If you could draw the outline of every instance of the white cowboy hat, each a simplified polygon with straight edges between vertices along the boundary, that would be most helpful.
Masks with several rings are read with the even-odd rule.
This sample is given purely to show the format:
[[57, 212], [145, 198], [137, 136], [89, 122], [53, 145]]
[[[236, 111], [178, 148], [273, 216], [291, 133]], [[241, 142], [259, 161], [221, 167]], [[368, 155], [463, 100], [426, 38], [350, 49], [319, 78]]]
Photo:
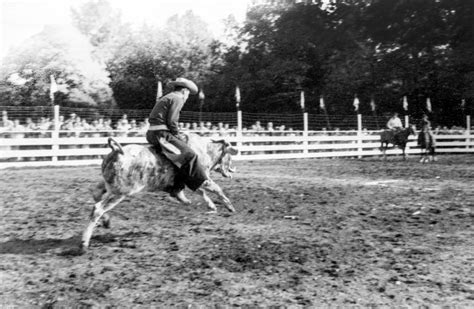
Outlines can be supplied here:
[[190, 93], [193, 94], [193, 95], [198, 93], [198, 88], [196, 84], [190, 80], [183, 78], [179, 77], [181, 78], [178, 78], [174, 81], [169, 82], [169, 85], [173, 87], [177, 86], [184, 87], [190, 90]]

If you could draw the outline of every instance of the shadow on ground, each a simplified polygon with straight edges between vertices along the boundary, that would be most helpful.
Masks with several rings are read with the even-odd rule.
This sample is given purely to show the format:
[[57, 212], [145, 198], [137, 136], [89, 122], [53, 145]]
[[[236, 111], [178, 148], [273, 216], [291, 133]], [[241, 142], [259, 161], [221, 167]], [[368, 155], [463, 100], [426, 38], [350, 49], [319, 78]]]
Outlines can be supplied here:
[[[81, 235], [77, 235], [69, 238], [61, 239], [48, 238], [46, 239], [17, 239], [17, 238], [0, 243], [0, 254], [16, 254], [23, 255], [43, 253], [53, 250], [64, 250], [58, 253], [61, 255], [75, 254], [81, 243]], [[104, 244], [114, 242], [118, 240], [132, 238], [149, 235], [151, 233], [141, 232], [129, 232], [122, 234], [105, 234], [92, 237], [95, 242], [103, 243]]]

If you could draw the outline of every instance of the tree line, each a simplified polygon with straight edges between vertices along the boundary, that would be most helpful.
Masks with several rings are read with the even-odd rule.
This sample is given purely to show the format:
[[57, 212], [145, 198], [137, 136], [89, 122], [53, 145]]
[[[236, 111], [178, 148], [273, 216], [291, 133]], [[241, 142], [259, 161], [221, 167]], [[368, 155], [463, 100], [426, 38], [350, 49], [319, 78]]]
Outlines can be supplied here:
[[[324, 99], [326, 111], [330, 114], [354, 114], [353, 100], [356, 95], [360, 101], [360, 112], [381, 114], [393, 112], [404, 112], [402, 98], [407, 97], [409, 114], [415, 117], [426, 111], [426, 98], [432, 101], [432, 117], [447, 125], [460, 123], [461, 115], [472, 112], [474, 89], [474, 2], [469, 0], [390, 0], [274, 1], [249, 7], [244, 24], [239, 24], [231, 15], [225, 20], [226, 36], [218, 40], [213, 37], [206, 23], [191, 11], [171, 17], [163, 27], [144, 25], [137, 28], [122, 21], [119, 11], [113, 9], [107, 0], [92, 0], [71, 11], [72, 29], [46, 28], [6, 57], [0, 73], [0, 102], [4, 105], [50, 105], [48, 90], [51, 74], [57, 79], [58, 91], [54, 97], [56, 103], [65, 106], [92, 106], [131, 109], [150, 109], [155, 104], [158, 81], [165, 83], [181, 75], [194, 80], [205, 92], [204, 111], [222, 112], [235, 110], [235, 87], [241, 88], [241, 110], [251, 112], [299, 112], [300, 91], [305, 93], [305, 109], [311, 113], [322, 113], [320, 98]], [[200, 102], [197, 95], [184, 107], [188, 110], [198, 110]]]

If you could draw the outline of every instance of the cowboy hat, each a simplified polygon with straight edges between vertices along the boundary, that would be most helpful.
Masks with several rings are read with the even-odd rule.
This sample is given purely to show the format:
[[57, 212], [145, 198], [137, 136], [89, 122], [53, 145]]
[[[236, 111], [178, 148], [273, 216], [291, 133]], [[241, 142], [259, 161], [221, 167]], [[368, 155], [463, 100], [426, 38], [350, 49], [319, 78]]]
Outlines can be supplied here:
[[181, 78], [178, 78], [174, 81], [169, 82], [169, 85], [173, 87], [180, 86], [178, 87], [183, 87], [189, 89], [191, 94], [193, 94], [193, 95], [198, 93], [198, 88], [196, 84], [190, 80], [183, 78], [179, 77]]

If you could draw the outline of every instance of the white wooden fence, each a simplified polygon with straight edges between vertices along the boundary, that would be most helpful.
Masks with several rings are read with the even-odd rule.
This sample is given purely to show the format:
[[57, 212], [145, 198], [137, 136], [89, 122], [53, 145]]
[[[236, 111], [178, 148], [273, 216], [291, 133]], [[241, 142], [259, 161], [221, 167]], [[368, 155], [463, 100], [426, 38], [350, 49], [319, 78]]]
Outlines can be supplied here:
[[[240, 152], [234, 160], [256, 160], [279, 159], [337, 157], [354, 157], [377, 156], [381, 155], [379, 138], [379, 131], [364, 131], [360, 130], [331, 132], [311, 131], [286, 131], [264, 132], [237, 131], [226, 137], [228, 141], [237, 146]], [[107, 142], [108, 137], [61, 137], [62, 132], [54, 131], [42, 132], [42, 137], [26, 138], [0, 138], [0, 169], [11, 167], [83, 165], [95, 165], [102, 163], [102, 156], [110, 152]], [[463, 133], [440, 135], [436, 135], [437, 153], [474, 153], [474, 135], [467, 130]], [[127, 137], [113, 137], [122, 144], [146, 144], [145, 136]], [[411, 136], [407, 148], [407, 154], [419, 154], [420, 150], [416, 147], [416, 138]], [[392, 149], [387, 151], [387, 155], [401, 154], [400, 149]], [[96, 133], [87, 132], [91, 135]]]

